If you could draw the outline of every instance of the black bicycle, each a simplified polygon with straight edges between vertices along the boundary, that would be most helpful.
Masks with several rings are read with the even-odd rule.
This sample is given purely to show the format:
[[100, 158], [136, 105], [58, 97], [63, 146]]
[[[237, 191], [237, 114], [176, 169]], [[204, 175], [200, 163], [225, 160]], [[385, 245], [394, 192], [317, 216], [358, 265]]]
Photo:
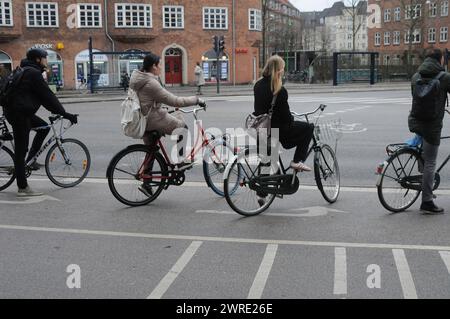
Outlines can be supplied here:
[[[280, 156], [278, 163], [270, 163], [257, 151], [247, 148], [230, 162], [224, 173], [224, 187], [225, 197], [230, 207], [239, 214], [246, 216], [255, 216], [268, 209], [276, 197], [283, 198], [284, 195], [292, 195], [298, 191], [300, 184], [296, 170], [289, 174], [290, 167], [285, 168]], [[335, 152], [331, 146], [321, 142], [318, 120], [325, 109], [327, 105], [321, 105], [314, 111], [300, 114], [295, 112], [291, 112], [295, 118], [305, 118], [309, 124], [309, 117], [319, 111], [312, 140], [312, 144], [307, 153], [307, 158], [314, 151], [314, 171], [316, 184], [325, 200], [330, 203], [336, 202], [340, 192], [340, 179], [339, 168]]]
[[[80, 141], [76, 139], [63, 137], [64, 133], [73, 125], [71, 123], [65, 127], [63, 117], [59, 115], [53, 115], [49, 117], [50, 124], [42, 127], [34, 128], [35, 131], [44, 129], [51, 128], [53, 134], [50, 138], [41, 148], [35, 156], [27, 163], [26, 170], [26, 177], [31, 176], [32, 170], [29, 166], [32, 163], [48, 148], [50, 148], [45, 159], [45, 168], [48, 178], [56, 185], [64, 188], [73, 187], [81, 183], [87, 175], [89, 171], [91, 163], [90, 154], [87, 147]], [[13, 136], [9, 130], [4, 116], [0, 116], [0, 191], [4, 190], [12, 184], [15, 179], [14, 158], [14, 143]], [[11, 145], [11, 149], [5, 145], [9, 142]]]

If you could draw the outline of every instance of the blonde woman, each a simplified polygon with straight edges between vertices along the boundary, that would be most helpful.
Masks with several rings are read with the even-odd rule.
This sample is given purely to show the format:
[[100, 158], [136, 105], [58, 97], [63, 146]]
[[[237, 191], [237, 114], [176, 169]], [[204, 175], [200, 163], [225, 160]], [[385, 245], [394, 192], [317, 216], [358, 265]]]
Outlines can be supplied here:
[[295, 121], [291, 114], [288, 102], [288, 93], [282, 84], [282, 78], [284, 73], [285, 63], [283, 59], [277, 55], [273, 55], [267, 62], [263, 70], [263, 77], [254, 85], [254, 115], [259, 115], [268, 113], [274, 95], [277, 94], [276, 102], [274, 107], [271, 124], [273, 128], [278, 128], [280, 141], [283, 147], [287, 149], [296, 148], [293, 160], [290, 165], [291, 168], [298, 171], [311, 171], [311, 168], [304, 164], [307, 154], [308, 148], [312, 138], [314, 126], [305, 122], [299, 121]]

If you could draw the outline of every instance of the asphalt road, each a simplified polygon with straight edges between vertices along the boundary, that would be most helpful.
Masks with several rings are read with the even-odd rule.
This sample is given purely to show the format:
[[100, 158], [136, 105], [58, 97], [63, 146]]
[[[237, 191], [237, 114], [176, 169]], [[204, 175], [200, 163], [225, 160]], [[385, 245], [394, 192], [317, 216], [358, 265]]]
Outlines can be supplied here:
[[[426, 216], [419, 213], [417, 203], [405, 213], [389, 214], [379, 204], [376, 192], [374, 171], [377, 164], [384, 159], [385, 144], [403, 141], [409, 137], [406, 120], [410, 104], [407, 91], [399, 92], [306, 95], [290, 96], [291, 108], [299, 112], [308, 111], [322, 102], [328, 105], [321, 123], [342, 120], [342, 137], [338, 143], [338, 154], [343, 188], [338, 202], [329, 206], [315, 188], [312, 174], [301, 177], [302, 189], [295, 195], [276, 200], [268, 212], [254, 218], [244, 218], [232, 212], [225, 201], [214, 194], [204, 185], [200, 168], [194, 168], [187, 177], [188, 183], [181, 188], [169, 188], [153, 204], [138, 208], [126, 208], [111, 195], [104, 178], [107, 165], [113, 154], [132, 142], [120, 134], [120, 103], [76, 104], [67, 107], [68, 111], [81, 114], [80, 123], [67, 135], [84, 141], [89, 147], [93, 161], [91, 174], [84, 183], [73, 189], [60, 189], [38, 174], [33, 175], [30, 184], [48, 195], [34, 200], [16, 199], [13, 186], [0, 194], [0, 298], [174, 298], [178, 299], [217, 298], [231, 299], [242, 298], [450, 298], [450, 241], [448, 236], [450, 215]], [[211, 99], [206, 113], [201, 115], [206, 127], [231, 128], [239, 126], [252, 107], [251, 97], [229, 97], [222, 99]], [[442, 190], [438, 193], [438, 203], [450, 211], [448, 178], [443, 178]], [[440, 154], [445, 154], [450, 149], [443, 143]], [[293, 155], [291, 151], [284, 155], [288, 159]]]

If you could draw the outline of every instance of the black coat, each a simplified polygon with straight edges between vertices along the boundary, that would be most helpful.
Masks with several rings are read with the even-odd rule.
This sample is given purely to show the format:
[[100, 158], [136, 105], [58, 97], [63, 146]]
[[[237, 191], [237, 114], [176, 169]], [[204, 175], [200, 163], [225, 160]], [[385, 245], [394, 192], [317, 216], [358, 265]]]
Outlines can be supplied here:
[[[282, 139], [289, 131], [294, 121], [293, 115], [292, 117], [288, 101], [288, 92], [283, 86], [278, 94], [272, 117], [271, 123], [273, 128], [279, 128], [280, 132], [280, 139]], [[271, 82], [270, 77], [263, 77], [254, 85], [254, 115], [258, 116], [269, 112], [273, 98], [273, 94], [271, 88]]]
[[27, 117], [34, 115], [42, 105], [49, 111], [54, 114], [65, 115], [66, 111], [50, 88], [42, 76], [43, 68], [36, 63], [25, 59], [21, 63], [21, 67], [25, 68], [23, 76], [17, 88], [17, 93], [11, 100], [11, 105], [5, 111], [5, 115], [11, 118], [18, 116]]
[[[410, 114], [408, 118], [408, 124], [410, 131], [421, 135], [429, 144], [436, 145], [440, 145], [440, 140], [444, 117], [447, 97], [447, 93], [450, 93], [450, 73], [446, 73], [441, 79], [440, 82], [441, 86], [440, 103], [441, 108], [439, 117], [435, 120], [431, 121], [421, 121], [415, 118]], [[417, 73], [412, 77], [412, 92], [414, 92], [415, 85], [420, 75], [424, 78], [435, 78], [441, 71], [445, 71], [443, 67], [438, 62], [438, 61], [432, 58], [427, 58], [419, 68]]]

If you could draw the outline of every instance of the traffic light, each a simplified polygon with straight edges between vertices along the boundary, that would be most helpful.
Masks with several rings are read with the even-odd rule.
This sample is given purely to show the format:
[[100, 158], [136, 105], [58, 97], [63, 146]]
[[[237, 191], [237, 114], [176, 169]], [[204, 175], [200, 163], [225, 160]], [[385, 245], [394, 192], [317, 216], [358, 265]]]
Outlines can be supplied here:
[[219, 52], [224, 52], [225, 48], [225, 41], [224, 36], [220, 36], [219, 45]]
[[218, 36], [214, 36], [213, 39], [213, 49], [216, 53], [217, 54], [219, 50], [219, 38]]

